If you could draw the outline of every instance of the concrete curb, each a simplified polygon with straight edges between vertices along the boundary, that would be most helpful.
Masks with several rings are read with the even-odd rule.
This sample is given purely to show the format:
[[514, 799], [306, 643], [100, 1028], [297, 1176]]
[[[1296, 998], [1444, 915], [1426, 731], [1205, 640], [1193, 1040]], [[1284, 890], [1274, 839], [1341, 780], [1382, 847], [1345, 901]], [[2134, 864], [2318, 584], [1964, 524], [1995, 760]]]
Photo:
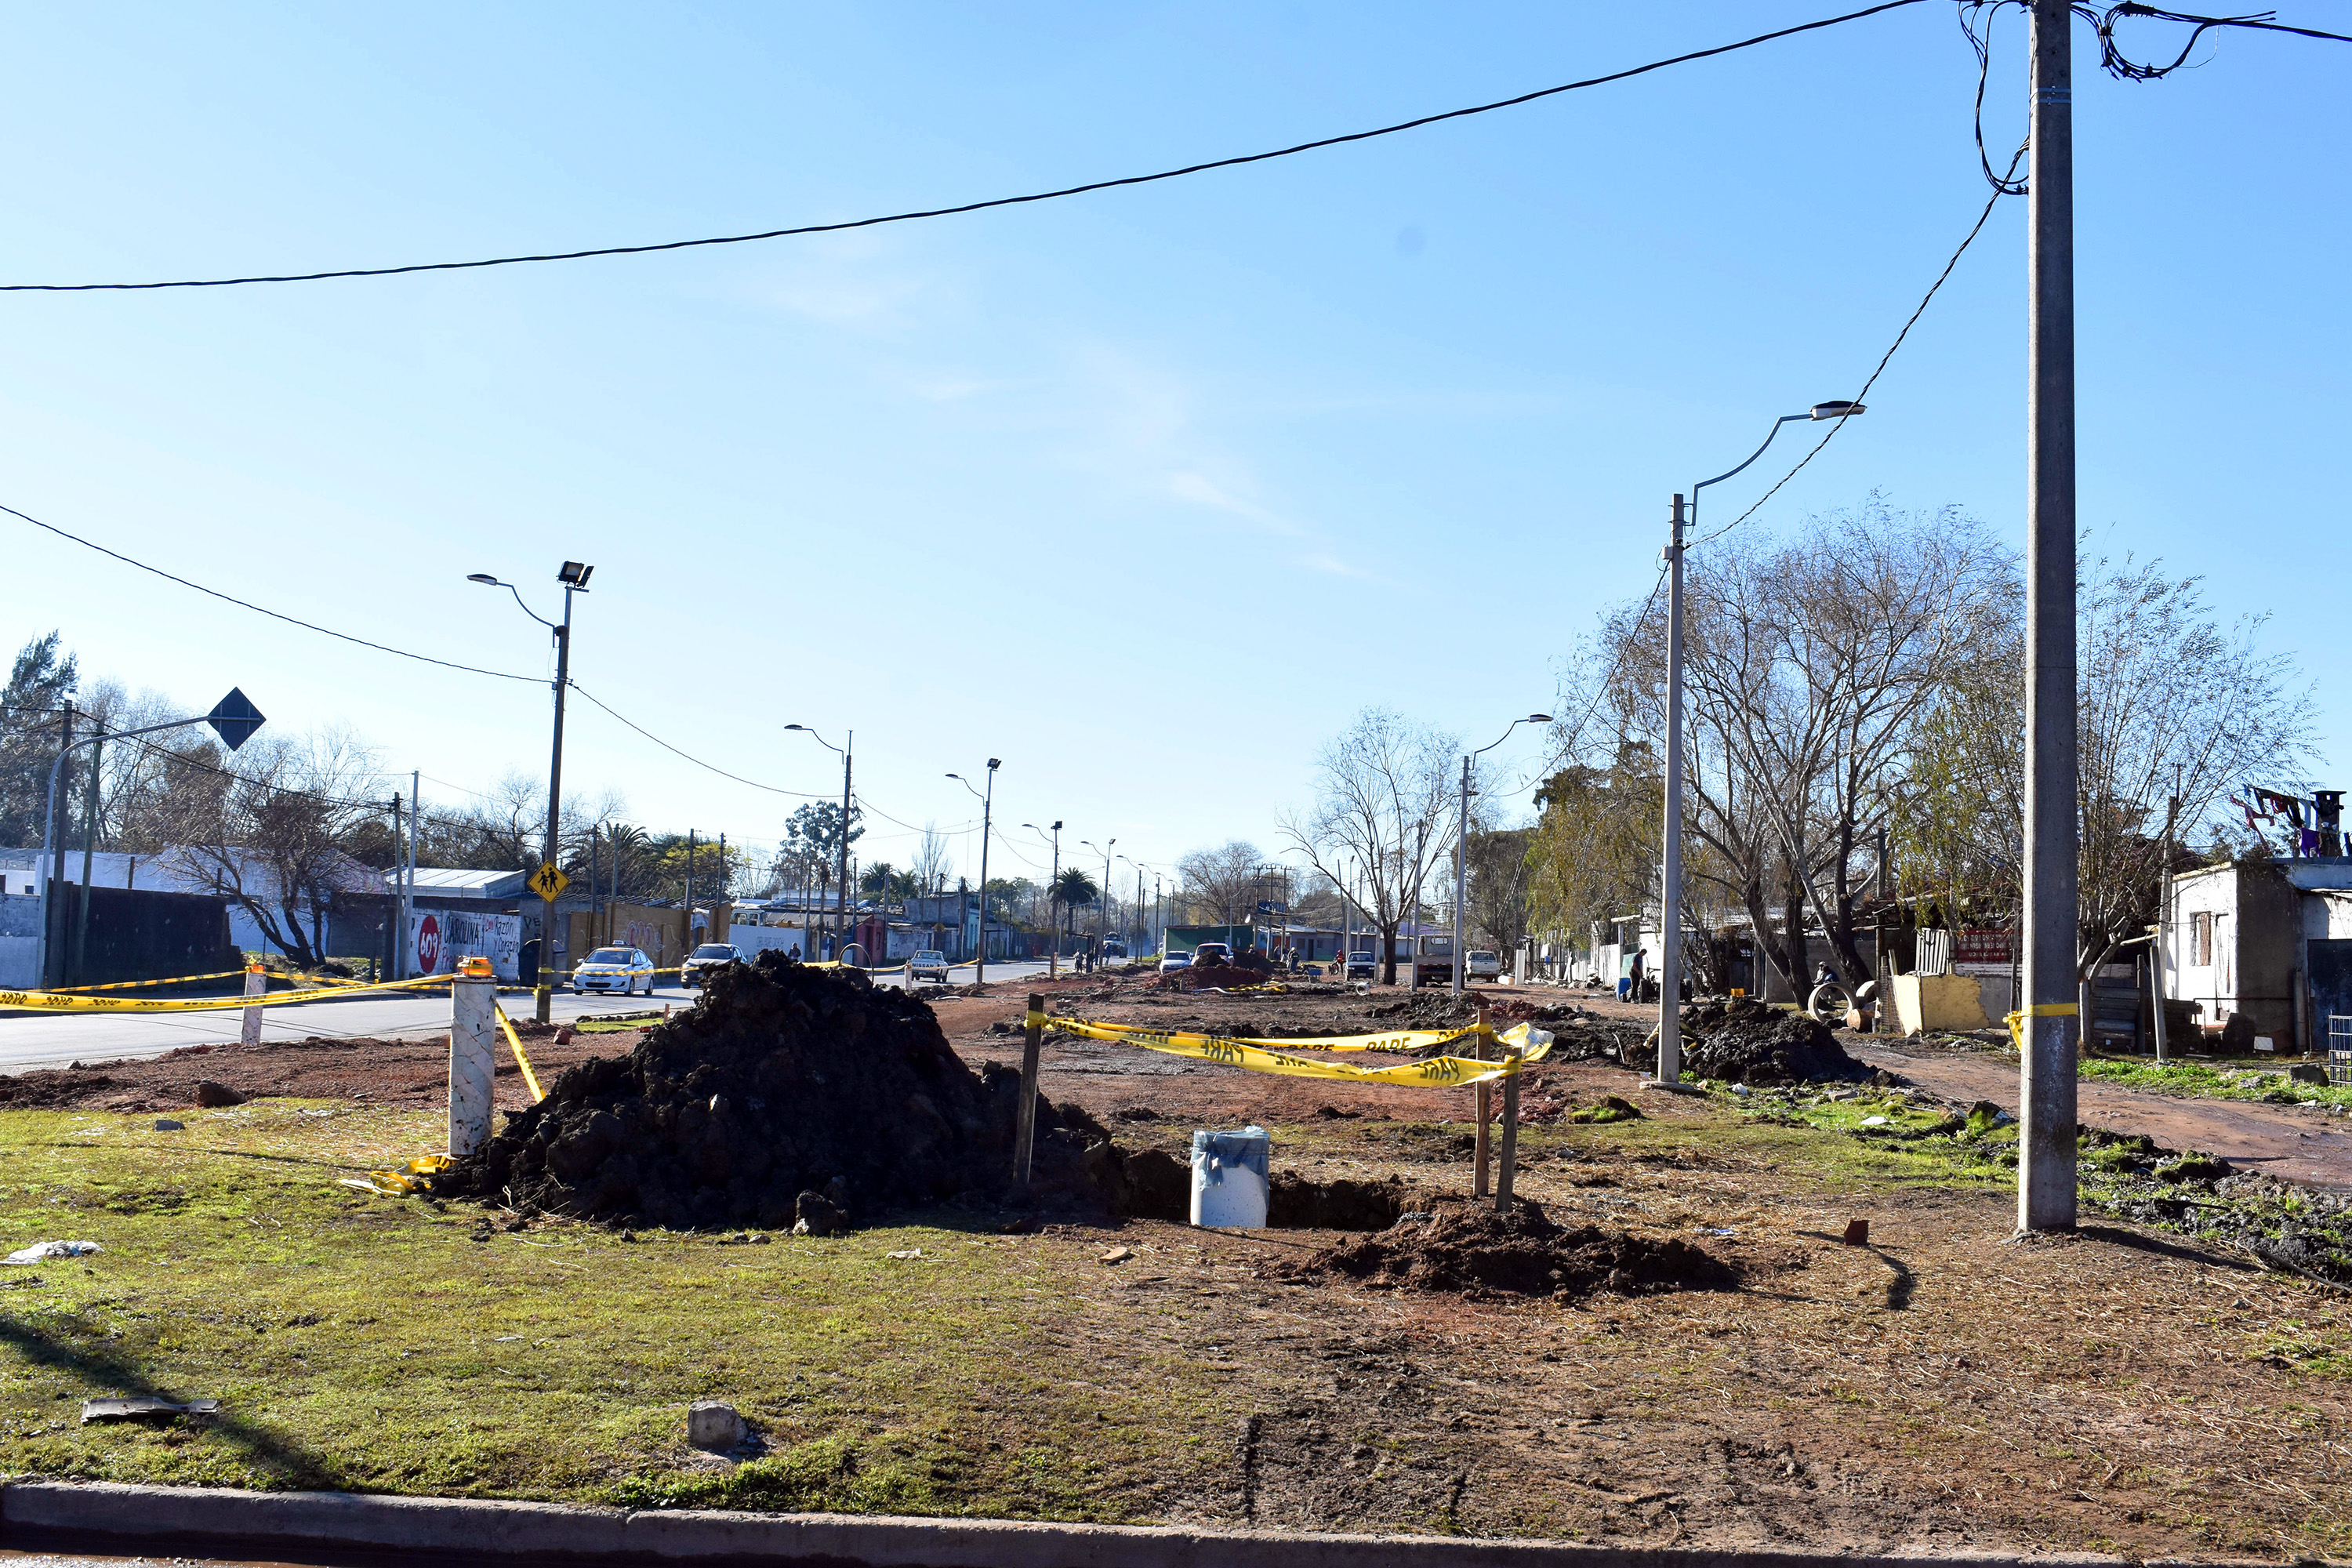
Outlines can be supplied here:
[[[66, 1535], [133, 1551], [200, 1547], [353, 1552], [426, 1552], [468, 1557], [658, 1562], [740, 1560], [908, 1568], [1796, 1568], [1819, 1563], [1852, 1568], [2127, 1568], [2120, 1556], [1995, 1553], [1890, 1554], [1641, 1548], [1443, 1537], [1318, 1534], [833, 1515], [776, 1515], [698, 1510], [628, 1511], [534, 1503], [317, 1492], [276, 1493], [103, 1483], [20, 1481], [0, 1486], [0, 1543], [38, 1533]], [[2155, 1559], [2129, 1568], [2163, 1568]]]

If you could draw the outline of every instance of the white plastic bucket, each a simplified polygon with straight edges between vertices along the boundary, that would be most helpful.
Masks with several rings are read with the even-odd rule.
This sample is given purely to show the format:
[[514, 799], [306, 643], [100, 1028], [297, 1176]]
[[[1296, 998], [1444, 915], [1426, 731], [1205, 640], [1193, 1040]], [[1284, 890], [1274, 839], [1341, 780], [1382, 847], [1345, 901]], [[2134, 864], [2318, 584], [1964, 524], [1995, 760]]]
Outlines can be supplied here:
[[1267, 1221], [1269, 1183], [1270, 1137], [1265, 1130], [1254, 1125], [1235, 1132], [1195, 1131], [1192, 1149], [1191, 1223], [1196, 1226], [1234, 1228], [1263, 1228]]

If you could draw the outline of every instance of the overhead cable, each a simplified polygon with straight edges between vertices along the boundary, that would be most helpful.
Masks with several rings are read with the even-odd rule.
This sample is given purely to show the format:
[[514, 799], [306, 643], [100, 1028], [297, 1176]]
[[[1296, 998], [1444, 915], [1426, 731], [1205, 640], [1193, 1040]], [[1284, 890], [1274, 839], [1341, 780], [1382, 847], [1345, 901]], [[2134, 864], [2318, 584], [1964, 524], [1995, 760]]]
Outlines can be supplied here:
[[788, 790], [733, 773], [690, 753], [656, 736], [618, 712], [584, 689], [576, 679], [569, 682], [569, 689], [635, 733], [688, 762], [717, 775], [763, 792], [801, 799], [814, 800], [830, 798], [823, 794]]
[[[1980, 233], [2002, 195], [2014, 194], [2012, 179], [1996, 177], [1993, 192], [1975, 222], [1852, 402], [1862, 404], [1935, 297], [1951, 275], [1962, 256]], [[1688, 543], [1686, 550], [1723, 536], [1747, 521], [1768, 502], [1824, 448], [1848, 420], [1843, 417], [1833, 419], [1825, 434], [1760, 498], [1732, 521]], [[2008, 167], [2012, 177], [2028, 151], [2021, 145]]]
[[504, 679], [539, 683], [549, 678], [511, 673], [468, 666], [388, 646], [282, 614], [175, 574], [37, 519], [15, 508], [0, 504], [0, 511], [16, 517], [41, 530], [142, 571], [207, 595], [286, 623], [355, 645], [430, 665]]
[[1273, 150], [1202, 162], [1154, 173], [1094, 181], [1040, 192], [830, 223], [803, 225], [736, 235], [453, 261], [258, 275], [131, 282], [50, 284], [0, 284], [0, 291], [28, 292], [132, 291], [304, 282], [474, 269], [718, 247], [851, 230], [961, 215], [1166, 181], [1198, 174], [1255, 163], [1390, 135], [1525, 104], [1568, 92], [1597, 87], [1902, 8], [1921, 0], [1884, 0], [1865, 8], [1780, 29], [1591, 78], [1363, 131], [1321, 138]]

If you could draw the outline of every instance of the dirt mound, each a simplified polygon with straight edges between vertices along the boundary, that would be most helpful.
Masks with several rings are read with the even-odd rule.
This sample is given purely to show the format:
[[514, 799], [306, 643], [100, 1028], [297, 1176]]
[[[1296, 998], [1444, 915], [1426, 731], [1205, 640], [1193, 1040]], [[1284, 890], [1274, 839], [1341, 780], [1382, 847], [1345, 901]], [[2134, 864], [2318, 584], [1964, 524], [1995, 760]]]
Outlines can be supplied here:
[[1434, 1212], [1406, 1212], [1386, 1230], [1336, 1244], [1292, 1268], [1294, 1277], [1350, 1278], [1373, 1288], [1396, 1288], [1463, 1293], [1475, 1299], [1517, 1295], [1578, 1300], [1603, 1290], [1629, 1296], [1683, 1289], [1735, 1289], [1739, 1279], [1734, 1268], [1698, 1247], [1675, 1238], [1655, 1241], [1600, 1226], [1559, 1226], [1533, 1204], [1522, 1204], [1503, 1215], [1486, 1206], [1446, 1205]]
[[[1748, 997], [1691, 1005], [1682, 1011], [1682, 1026], [1694, 1038], [1684, 1053], [1684, 1067], [1697, 1077], [1760, 1087], [1795, 1082], [1862, 1081], [1870, 1079], [1873, 1070], [1848, 1054], [1825, 1025], [1805, 1014], [1767, 1005]], [[1655, 1053], [1654, 1046], [1642, 1052], [1654, 1071]]]
[[[763, 953], [754, 963], [715, 971], [694, 1007], [649, 1031], [627, 1057], [591, 1059], [561, 1074], [543, 1102], [510, 1116], [497, 1136], [436, 1182], [436, 1192], [614, 1223], [680, 1228], [791, 1225], [803, 1193], [820, 1194], [860, 1218], [890, 1207], [951, 1198], [990, 1199], [1007, 1186], [1019, 1092], [1017, 1071], [993, 1063], [976, 1075], [951, 1051], [928, 1005], [852, 971], [823, 971]], [[1039, 1099], [1035, 1165], [1043, 1190], [1094, 1205], [1122, 1190], [1124, 1160], [1086, 1113]]]
[[1367, 1016], [1401, 1027], [1425, 1029], [1441, 1029], [1465, 1026], [1475, 1021], [1477, 1005], [1470, 998], [1454, 999], [1448, 994], [1416, 994], [1397, 1001], [1368, 1007]]
[[1192, 991], [1213, 988], [1235, 989], [1264, 984], [1268, 977], [1265, 973], [1242, 966], [1212, 963], [1171, 971], [1158, 979], [1158, 989]]

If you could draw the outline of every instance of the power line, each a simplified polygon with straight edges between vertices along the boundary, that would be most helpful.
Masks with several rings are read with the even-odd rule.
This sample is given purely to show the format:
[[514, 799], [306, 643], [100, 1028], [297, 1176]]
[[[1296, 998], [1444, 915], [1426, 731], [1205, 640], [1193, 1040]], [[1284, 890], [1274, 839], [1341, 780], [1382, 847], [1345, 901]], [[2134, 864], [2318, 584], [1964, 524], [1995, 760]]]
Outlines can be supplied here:
[[684, 751], [647, 731], [604, 703], [574, 680], [569, 683], [572, 690], [635, 733], [688, 762], [717, 775], [763, 792], [801, 799], [815, 800], [830, 798], [824, 795], [788, 790], [736, 774]]
[[269, 617], [342, 641], [433, 666], [505, 679], [538, 683], [547, 678], [509, 673], [463, 665], [392, 647], [314, 624], [259, 605], [175, 574], [37, 519], [1, 503], [0, 510], [41, 530], [140, 570], [205, 595]]
[[950, 216], [1166, 181], [1202, 173], [1250, 164], [1377, 138], [1526, 104], [1564, 93], [1605, 85], [1915, 5], [1920, 0], [1884, 0], [1866, 8], [1652, 62], [1633, 68], [1469, 107], [1419, 117], [1370, 130], [1321, 138], [1274, 150], [1207, 161], [1150, 174], [1096, 181], [1029, 194], [825, 224], [805, 225], [737, 235], [456, 261], [291, 273], [138, 282], [0, 285], [0, 291], [28, 292], [133, 291], [302, 282], [474, 269], [736, 245]]
[[[1975, 223], [1904, 325], [1853, 401], [1863, 403], [1926, 310], [1952, 273], [1963, 255], [1982, 230], [2001, 197], [2021, 188], [2011, 178], [1995, 178], [1993, 192]], [[1839, 417], [1811, 449], [1760, 498], [1732, 521], [1691, 542], [1685, 549], [1694, 548], [1724, 535], [1753, 516], [1823, 449], [1847, 421]], [[2028, 149], [2021, 146], [2010, 163], [2009, 174], [2013, 177]]]

